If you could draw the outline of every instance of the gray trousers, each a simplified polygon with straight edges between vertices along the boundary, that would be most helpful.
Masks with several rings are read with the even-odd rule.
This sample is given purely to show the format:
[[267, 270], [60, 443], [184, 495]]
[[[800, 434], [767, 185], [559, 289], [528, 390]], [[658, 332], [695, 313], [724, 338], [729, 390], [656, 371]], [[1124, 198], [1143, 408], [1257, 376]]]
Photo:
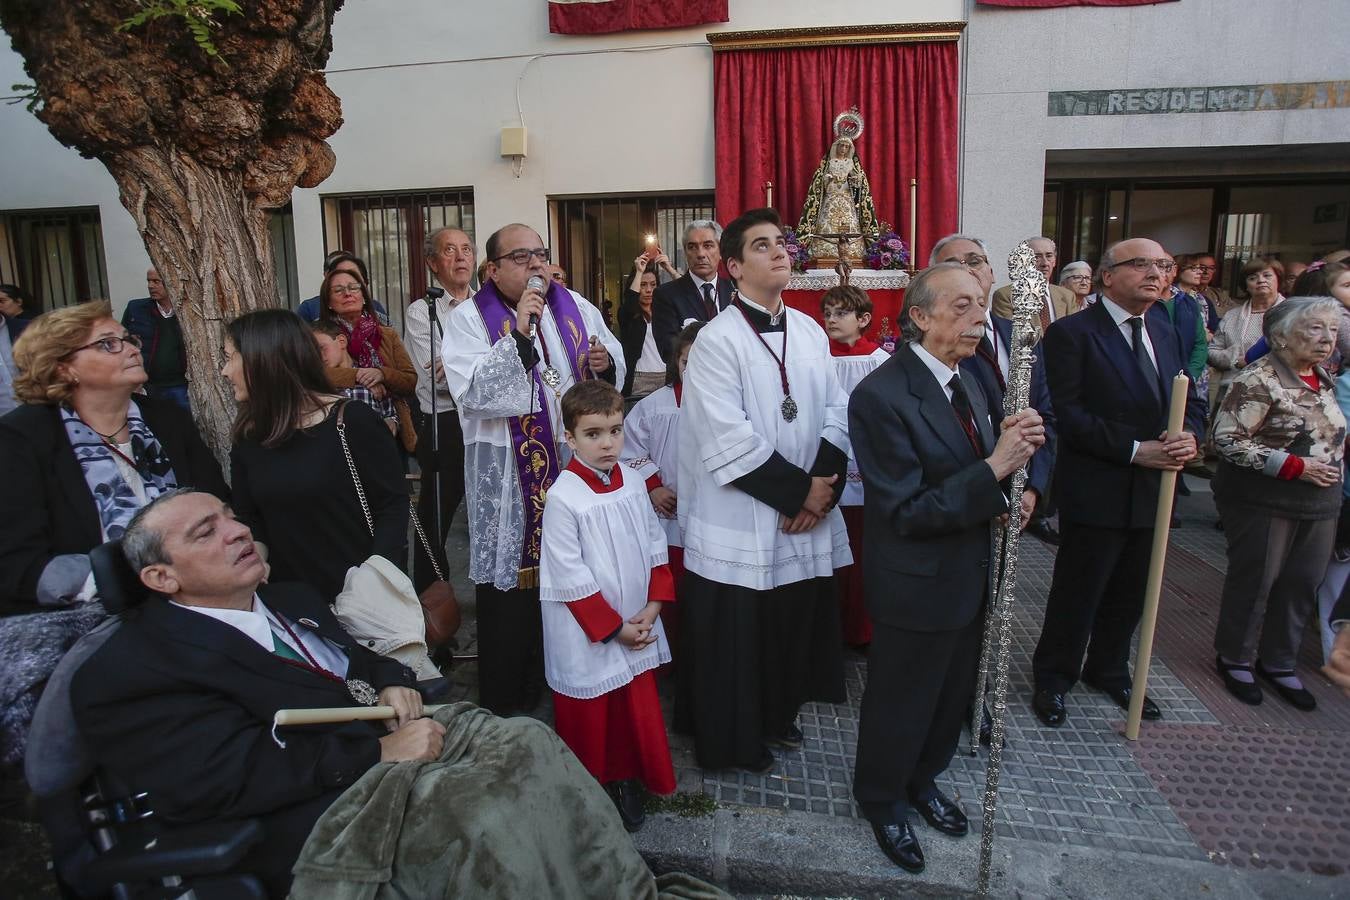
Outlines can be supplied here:
[[1331, 557], [1336, 530], [1336, 519], [1303, 520], [1279, 518], [1236, 504], [1220, 504], [1227, 542], [1228, 565], [1215, 637], [1215, 650], [1228, 660], [1249, 664], [1258, 658], [1267, 670], [1293, 670], [1308, 618], [1315, 608], [1317, 591]]

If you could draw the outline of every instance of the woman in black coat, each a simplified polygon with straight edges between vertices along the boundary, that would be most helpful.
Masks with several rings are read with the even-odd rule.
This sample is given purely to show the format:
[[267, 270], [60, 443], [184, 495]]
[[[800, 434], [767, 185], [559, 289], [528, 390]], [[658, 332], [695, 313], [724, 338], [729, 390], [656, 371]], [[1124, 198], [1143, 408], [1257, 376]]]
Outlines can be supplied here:
[[171, 402], [159, 401], [134, 393], [147, 379], [138, 343], [113, 316], [108, 302], [91, 302], [46, 313], [31, 322], [13, 348], [15, 363], [21, 374], [14, 381], [15, 396], [24, 404], [0, 418], [0, 467], [6, 482], [0, 493], [0, 765], [15, 765], [23, 756], [28, 726], [41, 689], [59, 659], [74, 642], [106, 616], [96, 596], [88, 552], [106, 540], [119, 537], [136, 512], [164, 491], [187, 485], [228, 498], [218, 462], [203, 443], [189, 415]]
[[624, 291], [624, 300], [617, 317], [621, 343], [624, 352], [627, 376], [621, 392], [625, 396], [636, 400], [665, 385], [666, 366], [657, 349], [652, 328], [652, 301], [658, 282], [658, 261], [651, 261], [645, 253], [635, 260], [634, 274], [630, 287]]
[[218, 462], [204, 444], [190, 416], [179, 407], [134, 393], [147, 379], [139, 347], [112, 315], [108, 302], [91, 302], [46, 313], [32, 322], [14, 348], [15, 361], [22, 374], [15, 381], [16, 396], [25, 404], [0, 419], [0, 468], [7, 484], [0, 494], [0, 615], [16, 615], [64, 606], [90, 596], [88, 552], [106, 539], [118, 537], [136, 511], [164, 490], [187, 485], [229, 498]]
[[[239, 409], [231, 458], [234, 512], [267, 548], [271, 582], [300, 581], [313, 586], [330, 603], [342, 589], [347, 570], [376, 554], [405, 569], [409, 503], [402, 463], [395, 441], [380, 416], [365, 404], [346, 401], [332, 393], [313, 334], [297, 314], [284, 310], [263, 310], [243, 315], [227, 326], [223, 375], [231, 382]], [[354, 472], [348, 463], [337, 426], [341, 417]], [[362, 507], [353, 478], [359, 478], [370, 517]]]

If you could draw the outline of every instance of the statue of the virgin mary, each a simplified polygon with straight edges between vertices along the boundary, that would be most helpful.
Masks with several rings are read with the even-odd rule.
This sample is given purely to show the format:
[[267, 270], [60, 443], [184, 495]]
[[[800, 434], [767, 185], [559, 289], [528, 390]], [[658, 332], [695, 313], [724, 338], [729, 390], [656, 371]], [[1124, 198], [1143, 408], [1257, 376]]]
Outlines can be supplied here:
[[[837, 116], [834, 123], [835, 140], [812, 178], [797, 232], [819, 235], [830, 234], [860, 234], [864, 237], [847, 240], [843, 245], [844, 256], [852, 260], [861, 260], [866, 244], [875, 239], [880, 230], [868, 179], [857, 156], [854, 139], [862, 133], [862, 120], [855, 109]], [[814, 259], [835, 259], [840, 251], [839, 241], [826, 238], [814, 238], [807, 241], [808, 249]]]

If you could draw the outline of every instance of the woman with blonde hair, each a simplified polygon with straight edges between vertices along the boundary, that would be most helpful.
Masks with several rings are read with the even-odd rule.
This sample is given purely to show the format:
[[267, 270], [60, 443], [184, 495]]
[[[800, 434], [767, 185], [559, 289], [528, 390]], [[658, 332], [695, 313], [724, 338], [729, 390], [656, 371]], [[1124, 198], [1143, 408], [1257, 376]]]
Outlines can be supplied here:
[[229, 495], [216, 459], [202, 441], [188, 413], [170, 401], [153, 399], [136, 393], [147, 379], [138, 341], [114, 317], [107, 301], [94, 301], [49, 312], [32, 321], [12, 349], [18, 371], [13, 388], [21, 405], [0, 418], [0, 462], [7, 483], [0, 493], [0, 764], [11, 765], [22, 759], [28, 725], [43, 684], [70, 645], [105, 617], [96, 597], [89, 552], [101, 543], [120, 537], [136, 512], [166, 490], [189, 485], [225, 498]]

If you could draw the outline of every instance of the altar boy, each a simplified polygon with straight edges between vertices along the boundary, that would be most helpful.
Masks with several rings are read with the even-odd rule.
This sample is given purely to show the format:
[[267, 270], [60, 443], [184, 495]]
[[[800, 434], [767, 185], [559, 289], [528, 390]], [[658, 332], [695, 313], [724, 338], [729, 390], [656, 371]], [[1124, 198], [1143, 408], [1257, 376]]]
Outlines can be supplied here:
[[844, 486], [849, 446], [846, 421], [847, 398], [838, 382], [825, 333], [810, 316], [786, 307], [781, 295], [792, 273], [780, 221], [773, 209], [747, 211], [724, 229], [720, 253], [739, 289], [733, 304], [700, 331], [686, 369], [679, 439], [679, 518], [684, 539], [686, 575], [681, 594], [681, 658], [678, 662], [677, 728], [693, 732], [700, 766], [768, 771], [774, 761], [769, 746], [796, 751], [804, 740], [795, 718], [806, 700], [841, 702], [844, 698], [841, 642], [833, 572], [851, 561], [844, 524], [836, 505]]
[[[890, 354], [865, 336], [872, 318], [873, 304], [866, 291], [854, 285], [838, 285], [827, 290], [821, 298], [821, 313], [841, 387], [848, 396], [862, 379], [889, 358]], [[843, 640], [850, 645], [859, 648], [869, 645], [872, 639], [872, 625], [865, 608], [861, 558], [863, 515], [863, 485], [854, 454], [850, 452], [846, 480], [840, 503], [854, 562], [837, 574], [839, 603]]]
[[629, 831], [637, 830], [643, 822], [643, 788], [663, 795], [675, 791], [674, 774], [653, 669], [672, 659], [658, 614], [663, 604], [675, 601], [673, 581], [667, 563], [666, 535], [658, 522], [643, 480], [618, 463], [624, 445], [623, 396], [610, 384], [589, 379], [570, 388], [560, 401], [565, 438], [574, 456], [549, 490], [544, 510], [540, 579], [546, 681], [554, 692], [555, 730], [593, 776], [607, 787]]

